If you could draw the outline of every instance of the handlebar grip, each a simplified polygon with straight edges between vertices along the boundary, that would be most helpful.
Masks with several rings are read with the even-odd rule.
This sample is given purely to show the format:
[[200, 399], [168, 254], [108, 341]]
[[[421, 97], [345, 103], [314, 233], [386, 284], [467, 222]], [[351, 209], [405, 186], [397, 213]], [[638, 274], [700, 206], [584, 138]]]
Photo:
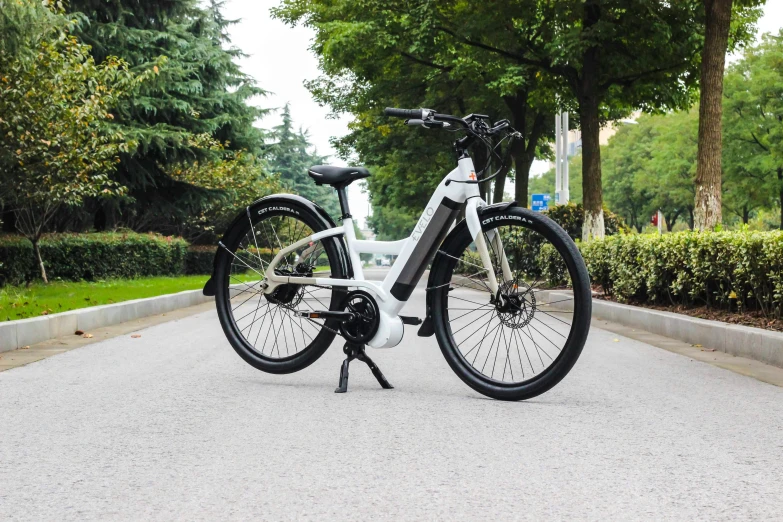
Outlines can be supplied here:
[[384, 113], [386, 116], [402, 118], [415, 119], [423, 119], [423, 109], [411, 109], [389, 108], [385, 108]]
[[496, 126], [491, 129], [491, 133], [496, 133], [509, 127], [511, 123], [507, 120], [501, 120]]

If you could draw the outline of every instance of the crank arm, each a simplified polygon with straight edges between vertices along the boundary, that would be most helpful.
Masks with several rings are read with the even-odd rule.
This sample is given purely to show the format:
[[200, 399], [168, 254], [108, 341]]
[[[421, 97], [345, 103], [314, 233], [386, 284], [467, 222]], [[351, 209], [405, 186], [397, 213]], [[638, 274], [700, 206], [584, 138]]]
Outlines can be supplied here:
[[356, 315], [352, 312], [330, 311], [300, 311], [296, 311], [296, 315], [302, 317], [313, 319], [335, 319], [341, 322], [351, 322], [356, 319]]

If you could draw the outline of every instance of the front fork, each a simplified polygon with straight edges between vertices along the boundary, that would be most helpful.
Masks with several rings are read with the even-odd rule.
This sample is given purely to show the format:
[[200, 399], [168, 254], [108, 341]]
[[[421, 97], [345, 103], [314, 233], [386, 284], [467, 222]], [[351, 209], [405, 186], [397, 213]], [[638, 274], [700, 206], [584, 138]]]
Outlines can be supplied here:
[[[482, 229], [478, 209], [487, 204], [480, 198], [474, 197], [467, 200], [465, 213], [467, 225], [475, 244], [483, 265], [487, 273], [488, 285], [494, 295], [498, 295], [499, 287], [489, 252], [489, 248]], [[494, 229], [489, 231], [486, 235], [492, 245], [494, 252], [499, 255], [500, 259], [503, 276], [506, 281], [512, 281], [512, 275], [500, 236]]]

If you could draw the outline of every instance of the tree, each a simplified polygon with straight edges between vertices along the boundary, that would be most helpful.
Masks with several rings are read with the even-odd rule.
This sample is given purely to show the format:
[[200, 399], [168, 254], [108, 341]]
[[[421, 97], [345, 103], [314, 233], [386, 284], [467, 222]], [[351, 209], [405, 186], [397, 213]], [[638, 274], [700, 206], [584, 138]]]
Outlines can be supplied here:
[[[625, 115], [636, 108], [649, 112], [690, 107], [695, 93], [704, 22], [698, 1], [618, 0], [496, 0], [490, 10], [484, 3], [412, 1], [396, 9], [386, 2], [378, 9], [373, 2], [322, 2], [290, 0], [280, 12], [291, 21], [302, 19], [317, 29], [315, 52], [326, 55], [325, 66], [351, 73], [332, 83], [338, 103], [342, 92], [371, 92], [374, 77], [386, 75], [393, 56], [374, 54], [375, 48], [392, 49], [402, 63], [401, 50], [421, 68], [419, 79], [409, 81], [390, 92], [425, 93], [429, 85], [449, 87], [449, 80], [471, 84], [472, 80], [503, 87], [523, 85], [531, 89], [526, 98], [530, 107], [543, 108], [557, 99], [564, 108], [576, 107], [583, 140], [583, 187], [586, 216], [583, 239], [602, 235], [602, 195], [599, 133], [602, 123]], [[449, 62], [433, 59], [432, 54], [417, 54], [434, 46], [453, 59]], [[748, 26], [748, 17], [737, 17], [737, 35]], [[335, 105], [361, 114], [373, 107], [370, 103], [357, 112], [352, 104]], [[366, 68], [356, 68], [349, 64], [366, 60]], [[405, 28], [399, 34], [387, 28]], [[362, 121], [361, 128], [371, 122]]]
[[201, 211], [183, 223], [183, 229], [177, 233], [191, 242], [215, 244], [222, 233], [234, 218], [256, 199], [282, 190], [278, 177], [266, 174], [266, 166], [262, 160], [254, 155], [245, 151], [232, 151], [224, 145], [205, 134], [193, 137], [193, 146], [215, 152], [216, 156], [193, 162], [184, 162], [172, 166], [168, 173], [174, 180], [197, 188], [203, 192], [208, 203], [202, 206]]
[[[512, 162], [500, 172], [493, 186], [481, 185], [485, 199], [498, 201], [503, 198], [507, 176], [515, 178], [516, 200], [526, 206], [529, 169], [536, 155], [545, 157], [551, 154], [546, 143], [553, 134], [553, 116], [556, 106], [554, 87], [533, 68], [464, 41], [443, 24], [444, 19], [479, 33], [506, 24], [509, 13], [466, 3], [416, 1], [396, 4], [378, 0], [369, 1], [343, 0], [337, 2], [311, 1], [286, 1], [273, 13], [290, 24], [301, 23], [316, 29], [313, 51], [319, 56], [323, 77], [309, 83], [312, 94], [336, 113], [349, 112], [355, 116], [349, 135], [335, 142], [342, 157], [348, 158], [354, 153], [375, 171], [368, 184], [375, 215], [383, 214], [394, 220], [372, 219], [379, 237], [406, 237], [410, 230], [401, 231], [406, 223], [414, 222], [429, 197], [428, 193], [455, 164], [450, 145], [454, 138], [450, 133], [407, 128], [400, 122], [390, 121], [380, 114], [384, 106], [411, 107], [432, 107], [440, 112], [465, 115], [470, 112], [486, 113], [494, 120], [507, 118], [523, 137], [512, 145]], [[485, 150], [478, 148], [473, 153], [478, 170], [485, 168], [488, 158]], [[519, 17], [524, 15], [524, 5], [513, 10]]]
[[68, 26], [72, 22], [57, 11], [54, 1], [45, 0], [40, 2], [29, 0], [24, 1], [14, 0], [0, 0], [0, 51], [7, 60], [20, 54], [32, 52], [43, 37], [56, 29], [62, 29]]
[[599, 133], [602, 122], [636, 108], [650, 112], [690, 106], [696, 83], [696, 73], [700, 48], [698, 35], [702, 33], [702, 26], [692, 3], [639, 0], [632, 3], [610, 0], [575, 0], [555, 3], [539, 2], [540, 11], [536, 19], [546, 21], [539, 40], [526, 47], [520, 58], [561, 79], [578, 104], [583, 150], [582, 168], [585, 215], [584, 240], [603, 235], [601, 162], [600, 157]]
[[725, 80], [724, 112], [723, 117], [726, 137], [724, 155], [725, 175], [732, 187], [731, 193], [740, 200], [735, 206], [746, 223], [749, 209], [764, 206], [775, 199], [780, 209], [780, 228], [783, 229], [783, 30], [776, 35], [767, 34], [763, 36], [760, 44], [747, 50], [741, 60], [731, 66]]
[[48, 222], [62, 205], [78, 205], [86, 198], [106, 198], [123, 194], [124, 188], [110, 177], [120, 153], [129, 151], [135, 143], [120, 131], [107, 129], [107, 124], [113, 117], [109, 111], [124, 95], [134, 90], [150, 73], [135, 77], [121, 60], [111, 56], [98, 65], [89, 54], [89, 49], [64, 29], [47, 28], [33, 51], [15, 57], [0, 50], [0, 151], [0, 196], [4, 206], [14, 209], [18, 229], [31, 241], [43, 281], [48, 282], [44, 263], [39, 248], [39, 240]]
[[319, 204], [333, 217], [339, 217], [341, 213], [335, 191], [329, 186], [317, 186], [307, 173], [311, 166], [325, 163], [326, 157], [317, 154], [309, 140], [307, 133], [301, 129], [294, 131], [289, 105], [287, 103], [282, 110], [282, 120], [280, 124], [272, 129], [269, 138], [274, 141], [267, 145], [267, 159], [270, 171], [279, 176], [283, 189], [298, 194]]
[[700, 73], [700, 86], [698, 156], [694, 215], [695, 227], [700, 230], [710, 229], [721, 222], [721, 181], [722, 135], [721, 131], [722, 119], [722, 98], [725, 57], [729, 47], [732, 16], [732, 8], [736, 7], [740, 12], [735, 14], [736, 28], [742, 37], [733, 39], [735, 46], [749, 39], [748, 21], [753, 22], [759, 13], [754, 7], [763, 4], [765, 0], [702, 0], [705, 18], [705, 32]]
[[657, 130], [654, 142], [650, 144], [651, 154], [646, 181], [653, 195], [653, 212], [659, 209], [663, 212], [667, 228], [670, 232], [678, 219], [683, 218], [688, 222], [689, 228], [693, 229], [694, 180], [696, 167], [698, 127], [698, 113], [693, 109], [654, 116], [651, 119]]
[[653, 208], [653, 199], [658, 179], [647, 181], [651, 174], [649, 166], [653, 147], [657, 136], [657, 130], [651, 118], [642, 116], [636, 125], [628, 125], [619, 128], [602, 152], [603, 161], [602, 172], [606, 188], [605, 194], [607, 205], [625, 219], [627, 223], [641, 233], [649, 221], [649, 216], [658, 209]]
[[[154, 81], [146, 83], [138, 94], [119, 103], [113, 110], [116, 124], [139, 145], [122, 156], [117, 171], [118, 180], [127, 187], [130, 198], [99, 207], [95, 217], [97, 229], [124, 225], [139, 230], [156, 230], [167, 234], [181, 230], [193, 215], [197, 215], [210, 206], [213, 195], [169, 176], [171, 168], [192, 161], [213, 161], [222, 154], [210, 148], [199, 148], [194, 136], [207, 134], [232, 151], [243, 151], [257, 156], [263, 147], [263, 133], [252, 124], [266, 112], [250, 104], [251, 98], [264, 93], [253, 80], [241, 71], [236, 61], [243, 53], [230, 45], [226, 28], [233, 22], [224, 19], [220, 12], [221, 4], [213, 0], [204, 4], [195, 0], [171, 0], [164, 2], [140, 2], [133, 0], [71, 0], [70, 10], [84, 14], [88, 22], [82, 25], [78, 35], [91, 46], [94, 58], [99, 61], [109, 55], [116, 55], [127, 61], [134, 71], [144, 71], [159, 66], [159, 72]], [[157, 63], [161, 55], [168, 58], [164, 67]]]
[[[571, 0], [552, 2], [541, 0], [528, 5], [525, 18], [514, 19], [496, 32], [469, 34], [457, 26], [452, 30], [472, 45], [513, 57], [521, 64], [536, 67], [563, 85], [564, 94], [577, 102], [583, 144], [582, 163], [584, 202], [586, 215], [583, 239], [602, 235], [602, 193], [599, 133], [602, 123], [637, 109], [652, 112], [690, 107], [695, 91], [704, 23], [701, 5], [695, 1], [661, 2], [654, 0]], [[731, 41], [741, 42], [747, 39], [758, 10], [738, 5]], [[503, 47], [497, 35], [509, 30], [521, 33], [513, 48]], [[531, 27], [536, 38], [523, 37]]]

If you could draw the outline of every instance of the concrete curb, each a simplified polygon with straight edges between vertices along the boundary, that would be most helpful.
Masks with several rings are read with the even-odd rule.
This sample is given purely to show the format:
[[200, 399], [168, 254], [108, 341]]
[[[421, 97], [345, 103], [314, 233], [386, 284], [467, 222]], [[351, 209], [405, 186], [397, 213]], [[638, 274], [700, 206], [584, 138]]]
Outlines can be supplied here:
[[[692, 317], [685, 315], [611, 302], [599, 299], [593, 299], [593, 317], [617, 323], [692, 344], [696, 344], [733, 355], [747, 358], [783, 368], [783, 333], [779, 332]], [[545, 292], [545, 299], [553, 302], [570, 297], [568, 293], [553, 291]], [[550, 305], [568, 310], [568, 301]]]
[[215, 298], [202, 295], [202, 290], [190, 290], [177, 293], [86, 308], [45, 316], [0, 323], [0, 353], [39, 343], [51, 339], [73, 334], [77, 330], [88, 332], [97, 328], [113, 325], [204, 303]]

